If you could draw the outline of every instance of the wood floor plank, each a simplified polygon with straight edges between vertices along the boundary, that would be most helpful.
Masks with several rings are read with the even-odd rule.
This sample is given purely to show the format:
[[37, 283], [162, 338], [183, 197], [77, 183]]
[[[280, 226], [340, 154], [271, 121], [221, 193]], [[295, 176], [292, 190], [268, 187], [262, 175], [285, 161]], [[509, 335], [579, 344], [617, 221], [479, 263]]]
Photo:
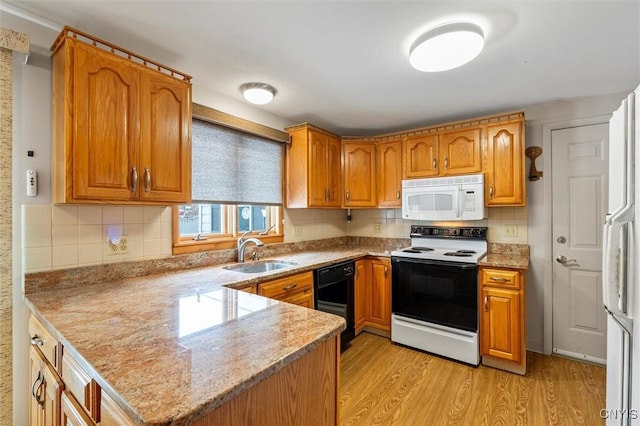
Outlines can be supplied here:
[[340, 418], [342, 426], [399, 425], [487, 425], [602, 425], [605, 421], [598, 415], [605, 403], [605, 371], [604, 367], [553, 356], [546, 356], [536, 353], [527, 353], [528, 374], [522, 376], [483, 366], [477, 368], [391, 343], [389, 339], [364, 332], [360, 334], [342, 354], [341, 368]]

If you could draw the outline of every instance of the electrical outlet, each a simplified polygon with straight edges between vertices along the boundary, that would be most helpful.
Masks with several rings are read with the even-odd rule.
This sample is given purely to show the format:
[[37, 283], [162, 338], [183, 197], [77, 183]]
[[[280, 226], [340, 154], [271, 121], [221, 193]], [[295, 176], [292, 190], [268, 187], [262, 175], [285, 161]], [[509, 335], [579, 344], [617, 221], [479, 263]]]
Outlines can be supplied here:
[[518, 229], [517, 225], [505, 225], [504, 228], [504, 235], [508, 237], [517, 237], [518, 235]]
[[293, 236], [301, 236], [302, 232], [302, 230], [301, 226], [294, 226], [293, 229]]
[[373, 224], [373, 232], [378, 233], [382, 232], [382, 224], [378, 223], [374, 223], [376, 224]]
[[122, 236], [120, 237], [112, 237], [114, 238], [107, 237], [107, 255], [128, 254], [128, 242], [126, 237]]

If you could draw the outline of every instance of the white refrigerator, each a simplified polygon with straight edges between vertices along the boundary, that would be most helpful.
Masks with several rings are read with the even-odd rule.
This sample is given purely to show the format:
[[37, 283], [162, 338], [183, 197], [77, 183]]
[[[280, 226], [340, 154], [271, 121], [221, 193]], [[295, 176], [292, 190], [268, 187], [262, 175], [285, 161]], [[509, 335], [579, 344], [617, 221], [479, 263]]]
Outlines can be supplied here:
[[640, 220], [640, 186], [639, 181], [640, 167], [635, 167], [640, 160], [640, 86], [622, 102], [619, 109], [613, 113], [610, 122], [609, 159], [609, 192], [608, 213], [605, 220], [603, 236], [603, 301], [607, 314], [607, 335], [606, 406], [599, 412], [608, 425], [640, 425], [640, 320], [640, 268], [638, 268], [640, 251]]

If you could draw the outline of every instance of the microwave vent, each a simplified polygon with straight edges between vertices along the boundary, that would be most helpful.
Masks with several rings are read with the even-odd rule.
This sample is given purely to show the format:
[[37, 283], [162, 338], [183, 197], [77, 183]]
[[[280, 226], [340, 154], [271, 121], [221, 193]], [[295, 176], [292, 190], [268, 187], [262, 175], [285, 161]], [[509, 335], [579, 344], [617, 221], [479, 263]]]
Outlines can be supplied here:
[[456, 185], [461, 184], [484, 183], [484, 174], [477, 174], [475, 175], [467, 175], [447, 177], [403, 180], [402, 183], [403, 188], [431, 186]]

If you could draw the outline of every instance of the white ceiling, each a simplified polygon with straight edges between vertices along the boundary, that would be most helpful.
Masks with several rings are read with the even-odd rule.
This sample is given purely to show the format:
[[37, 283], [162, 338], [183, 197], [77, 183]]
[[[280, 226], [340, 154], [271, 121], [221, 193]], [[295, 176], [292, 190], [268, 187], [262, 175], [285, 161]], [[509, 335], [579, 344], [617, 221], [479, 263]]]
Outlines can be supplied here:
[[[61, 26], [67, 24], [192, 75], [194, 84], [240, 101], [239, 85], [254, 81], [270, 83], [279, 90], [273, 102], [260, 108], [292, 122], [310, 122], [343, 135], [377, 134], [453, 120], [517, 109], [523, 106], [564, 99], [629, 91], [640, 84], [640, 1], [437, 1], [215, 1], [4, 1], [0, 26], [7, 28], [19, 14], [15, 10], [27, 12], [30, 26], [38, 17], [45, 26], [36, 26], [30, 34], [34, 51], [48, 49]], [[435, 24], [464, 18], [484, 27], [486, 46], [478, 58], [463, 67], [443, 73], [421, 73], [409, 67], [408, 50], [414, 37]]]

